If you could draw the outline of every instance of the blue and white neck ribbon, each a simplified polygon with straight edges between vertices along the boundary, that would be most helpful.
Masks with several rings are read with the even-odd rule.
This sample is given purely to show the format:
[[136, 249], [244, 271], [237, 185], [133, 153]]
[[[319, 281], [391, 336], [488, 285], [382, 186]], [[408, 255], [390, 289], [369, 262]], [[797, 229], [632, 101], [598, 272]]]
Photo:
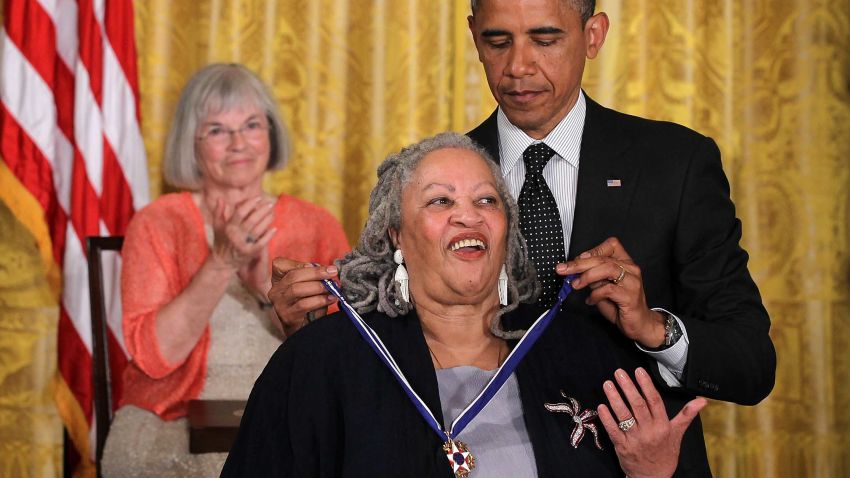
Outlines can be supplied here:
[[449, 430], [445, 430], [425, 403], [412, 387], [402, 371], [377, 334], [345, 299], [338, 286], [330, 280], [323, 281], [327, 290], [339, 299], [342, 309], [350, 319], [357, 330], [382, 361], [391, 371], [394, 377], [429, 426], [437, 433], [441, 441], [448, 438], [451, 443], [494, 397], [543, 333], [557, 313], [561, 305], [571, 291], [570, 281], [574, 276], [568, 276], [559, 292], [557, 301], [549, 310], [540, 315], [520, 340], [497, 371], [477, 397], [463, 410], [453, 422]]

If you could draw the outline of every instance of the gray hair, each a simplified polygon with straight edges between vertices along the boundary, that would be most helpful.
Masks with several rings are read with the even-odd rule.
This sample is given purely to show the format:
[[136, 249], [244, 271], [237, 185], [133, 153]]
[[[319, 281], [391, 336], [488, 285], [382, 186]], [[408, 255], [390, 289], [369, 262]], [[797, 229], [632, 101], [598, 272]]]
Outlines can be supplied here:
[[400, 293], [394, 280], [394, 273], [397, 266], [393, 260], [394, 246], [389, 234], [390, 229], [398, 230], [401, 224], [401, 194], [421, 160], [431, 153], [443, 149], [462, 149], [474, 152], [484, 160], [493, 175], [498, 193], [504, 206], [507, 222], [507, 250], [505, 264], [509, 280], [508, 305], [499, 310], [490, 326], [492, 333], [503, 338], [519, 338], [525, 331], [506, 332], [502, 327], [500, 316], [515, 309], [520, 302], [534, 302], [539, 292], [539, 285], [534, 267], [528, 256], [525, 241], [519, 229], [517, 205], [502, 179], [498, 165], [492, 160], [486, 151], [466, 136], [456, 133], [442, 133], [404, 148], [399, 153], [391, 155], [378, 167], [378, 181], [371, 193], [369, 205], [369, 216], [358, 243], [352, 252], [336, 262], [344, 293], [349, 303], [361, 314], [375, 310], [393, 317], [407, 314], [411, 309], [411, 305], [400, 298]]
[[281, 118], [275, 101], [264, 83], [251, 71], [239, 64], [211, 64], [201, 69], [188, 81], [181, 94], [166, 143], [163, 169], [164, 181], [178, 188], [196, 190], [201, 187], [203, 179], [197, 160], [196, 148], [198, 128], [207, 116], [241, 106], [253, 104], [263, 110], [269, 123], [270, 155], [267, 170], [279, 169], [285, 166], [289, 157], [290, 144], [288, 132]]
[[[588, 20], [595, 13], [595, 0], [568, 0], [570, 6], [580, 14], [582, 22], [582, 26], [584, 26]], [[472, 14], [474, 15], [477, 10], [480, 6], [483, 0], [470, 0]]]

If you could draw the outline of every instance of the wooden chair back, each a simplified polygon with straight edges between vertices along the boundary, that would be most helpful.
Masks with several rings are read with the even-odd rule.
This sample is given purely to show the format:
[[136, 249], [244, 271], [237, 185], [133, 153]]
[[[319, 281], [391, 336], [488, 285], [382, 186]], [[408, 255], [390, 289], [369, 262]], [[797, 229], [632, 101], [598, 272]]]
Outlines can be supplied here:
[[101, 461], [104, 446], [113, 416], [112, 388], [109, 359], [107, 313], [106, 309], [107, 299], [105, 294], [102, 253], [106, 251], [120, 251], [124, 240], [123, 236], [89, 236], [87, 240], [87, 255], [89, 274], [92, 338], [94, 415], [96, 431], [95, 436], [95, 462], [97, 469], [97, 477], [101, 476]]

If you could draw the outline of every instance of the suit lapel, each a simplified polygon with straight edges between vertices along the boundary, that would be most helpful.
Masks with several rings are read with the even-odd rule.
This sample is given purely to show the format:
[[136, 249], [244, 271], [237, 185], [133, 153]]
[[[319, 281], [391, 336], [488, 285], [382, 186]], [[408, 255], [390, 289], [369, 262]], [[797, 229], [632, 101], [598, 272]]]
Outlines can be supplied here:
[[[576, 199], [568, 259], [573, 258], [579, 254], [597, 245], [609, 236], [620, 236], [627, 219], [629, 207], [638, 181], [638, 158], [628, 157], [626, 153], [632, 142], [630, 135], [620, 130], [617, 116], [588, 97], [585, 123], [582, 138]], [[608, 184], [608, 180], [619, 180], [619, 186]]]
[[484, 148], [497, 163], [500, 163], [500, 151], [498, 133], [497, 109], [480, 125], [468, 133], [468, 136]]

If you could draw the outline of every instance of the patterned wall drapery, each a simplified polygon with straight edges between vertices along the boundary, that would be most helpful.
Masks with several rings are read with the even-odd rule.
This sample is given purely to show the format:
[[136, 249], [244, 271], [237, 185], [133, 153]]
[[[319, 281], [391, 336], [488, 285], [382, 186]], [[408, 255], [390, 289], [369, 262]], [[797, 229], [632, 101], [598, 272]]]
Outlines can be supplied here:
[[[850, 0], [769, 1], [765, 0], [600, 0], [599, 9], [608, 12], [613, 25], [600, 57], [589, 64], [585, 77], [588, 94], [603, 104], [637, 115], [679, 122], [717, 139], [744, 229], [744, 245], [774, 324], [772, 333], [780, 357], [775, 391], [755, 408], [715, 402], [703, 413], [710, 458], [716, 477], [850, 476], [850, 408], [850, 287], [850, 199]], [[402, 145], [443, 130], [466, 131], [485, 117], [494, 106], [466, 26], [468, 0], [253, 0], [178, 2], [151, 0], [135, 3], [144, 135], [154, 198], [163, 192], [161, 162], [164, 140], [179, 91], [193, 71], [211, 61], [241, 61], [271, 85], [294, 137], [295, 155], [290, 167], [265, 179], [268, 191], [287, 192], [321, 204], [341, 219], [352, 242], [360, 234], [377, 163]], [[51, 404], [50, 376], [55, 368], [55, 298], [46, 284], [39, 254], [29, 234], [38, 218], [15, 218], [0, 201], [0, 477], [53, 476], [60, 472], [60, 424]], [[0, 185], [18, 201], [31, 201], [1, 168]]]

